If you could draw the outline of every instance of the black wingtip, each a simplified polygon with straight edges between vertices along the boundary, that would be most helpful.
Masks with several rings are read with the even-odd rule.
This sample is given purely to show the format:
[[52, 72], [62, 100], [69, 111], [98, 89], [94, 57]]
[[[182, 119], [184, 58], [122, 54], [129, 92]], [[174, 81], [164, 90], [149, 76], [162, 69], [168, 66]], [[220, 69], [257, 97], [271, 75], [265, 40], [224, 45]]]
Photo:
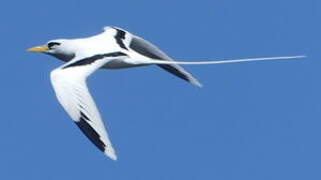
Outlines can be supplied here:
[[172, 65], [157, 65], [166, 71], [188, 82], [189, 82], [194, 85], [200, 88], [203, 86], [198, 80], [194, 78], [190, 75], [187, 75], [190, 73], [185, 72], [185, 73], [181, 71], [176, 67]]
[[86, 121], [86, 117], [81, 117], [80, 116], [79, 121], [75, 122], [76, 124], [80, 129], [86, 136], [100, 151], [105, 152], [106, 146], [102, 140], [101, 141], [100, 136], [90, 124]]

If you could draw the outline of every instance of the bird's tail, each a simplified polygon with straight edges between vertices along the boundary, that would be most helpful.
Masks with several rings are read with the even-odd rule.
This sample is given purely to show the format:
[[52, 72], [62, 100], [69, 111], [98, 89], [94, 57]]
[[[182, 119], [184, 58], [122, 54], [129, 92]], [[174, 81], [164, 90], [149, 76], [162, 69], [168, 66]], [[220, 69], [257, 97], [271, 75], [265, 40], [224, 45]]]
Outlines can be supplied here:
[[185, 80], [199, 87], [202, 87], [202, 84], [195, 78], [189, 73], [181, 67], [178, 65], [196, 65], [217, 64], [231, 63], [244, 62], [259, 61], [276, 60], [297, 59], [307, 57], [304, 55], [300, 55], [296, 56], [288, 56], [268, 57], [252, 58], [236, 59], [222, 60], [202, 61], [167, 61], [156, 59], [148, 59], [136, 61], [134, 62], [140, 65], [148, 65], [155, 64], [159, 66], [165, 70], [179, 77], [180, 78]]
[[168, 64], [172, 64], [191, 65], [197, 65], [214, 64], [218, 64], [231, 63], [244, 62], [259, 61], [274, 60], [278, 60], [295, 59], [304, 58], [307, 56], [303, 55], [298, 55], [300, 56], [288, 56], [270, 57], [252, 58], [239, 59], [221, 60], [203, 61], [169, 61], [159, 60], [155, 59], [147, 60], [146, 64], [155, 64], [159, 65]]

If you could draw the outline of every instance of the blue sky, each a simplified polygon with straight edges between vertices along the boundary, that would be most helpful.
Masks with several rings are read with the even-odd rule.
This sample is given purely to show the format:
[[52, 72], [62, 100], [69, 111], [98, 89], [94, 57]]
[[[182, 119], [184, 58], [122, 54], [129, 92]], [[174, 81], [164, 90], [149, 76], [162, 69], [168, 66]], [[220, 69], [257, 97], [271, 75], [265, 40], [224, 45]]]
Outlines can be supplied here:
[[[273, 0], [265, 1], [243, 0], [156, 1], [141, 0], [133, 1], [19, 1], [13, 0], [0, 3], [2, 66], [0, 73], [1, 88], [0, 165], [0, 179], [31, 179], [36, 180], [53, 179], [173, 180], [218, 179], [227, 180], [242, 179], [246, 180], [321, 179], [321, 142], [321, 120], [320, 83], [321, 71], [320, 36], [321, 2], [316, 0]], [[103, 117], [120, 160], [115, 162], [107, 158], [90, 143], [65, 113], [56, 100], [49, 79], [50, 71], [63, 63], [53, 58], [39, 54], [26, 53], [25, 49], [45, 42], [50, 39], [84, 37], [100, 33], [103, 26], [118, 26], [145, 38], [157, 45], [175, 59], [182, 60], [200, 60], [293, 55], [307, 54], [309, 58], [297, 60], [244, 63], [185, 67], [204, 84], [204, 88], [199, 89], [153, 66], [113, 71], [101, 70], [89, 78], [89, 86]]]

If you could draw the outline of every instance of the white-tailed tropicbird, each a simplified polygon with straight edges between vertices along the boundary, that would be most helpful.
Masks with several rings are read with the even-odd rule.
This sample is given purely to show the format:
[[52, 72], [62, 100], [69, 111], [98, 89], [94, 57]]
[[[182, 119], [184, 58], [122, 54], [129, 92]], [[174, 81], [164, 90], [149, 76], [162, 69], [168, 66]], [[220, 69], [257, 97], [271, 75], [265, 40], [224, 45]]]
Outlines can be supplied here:
[[271, 57], [243, 59], [195, 62], [176, 62], [154, 45], [147, 41], [122, 29], [115, 27], [105, 27], [103, 33], [91, 37], [75, 39], [61, 39], [49, 41], [46, 45], [31, 48], [27, 51], [36, 52], [40, 52], [51, 55], [67, 63], [53, 70], [50, 75], [52, 84], [59, 102], [81, 130], [92, 142], [99, 149], [112, 159], [114, 160], [118, 159], [116, 155], [104, 126], [103, 122], [93, 99], [90, 94], [86, 84], [87, 77], [100, 68], [111, 69], [117, 69], [148, 65], [157, 65], [163, 69], [199, 87], [202, 86], [200, 82], [178, 64], [212, 64], [229, 63], [251, 61], [302, 58], [306, 56], [293, 56]]

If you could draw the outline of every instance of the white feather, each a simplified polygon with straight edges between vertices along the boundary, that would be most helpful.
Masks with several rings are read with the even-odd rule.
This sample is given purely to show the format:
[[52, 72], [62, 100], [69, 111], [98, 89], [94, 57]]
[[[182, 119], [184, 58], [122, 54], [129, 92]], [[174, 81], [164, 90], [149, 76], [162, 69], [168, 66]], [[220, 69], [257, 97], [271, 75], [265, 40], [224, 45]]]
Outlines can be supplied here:
[[70, 116], [72, 120], [78, 122], [82, 111], [91, 121], [86, 121], [99, 135], [102, 142], [106, 145], [105, 154], [116, 161], [117, 157], [113, 148], [110, 140], [99, 112], [93, 99], [90, 94], [86, 84], [86, 80], [88, 76], [98, 69], [111, 59], [105, 58], [103, 59], [87, 65], [78, 66], [74, 66], [66, 68], [65, 67], [75, 62], [72, 61], [56, 69], [51, 72], [51, 81], [57, 97], [60, 103], [66, 111]]

